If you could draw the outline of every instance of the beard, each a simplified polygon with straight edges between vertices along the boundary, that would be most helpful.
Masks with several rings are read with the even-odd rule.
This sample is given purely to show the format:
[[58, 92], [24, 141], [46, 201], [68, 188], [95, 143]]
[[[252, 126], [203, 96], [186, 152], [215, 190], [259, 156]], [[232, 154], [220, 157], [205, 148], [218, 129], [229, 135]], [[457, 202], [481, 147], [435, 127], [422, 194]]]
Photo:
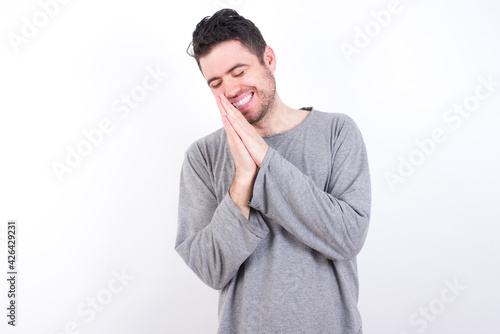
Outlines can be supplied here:
[[261, 104], [253, 119], [246, 119], [251, 124], [256, 124], [262, 120], [265, 116], [269, 114], [272, 109], [274, 105], [276, 90], [276, 82], [273, 74], [268, 68], [264, 66], [266, 71], [265, 84], [265, 88], [262, 90], [258, 89], [259, 96], [261, 100]]

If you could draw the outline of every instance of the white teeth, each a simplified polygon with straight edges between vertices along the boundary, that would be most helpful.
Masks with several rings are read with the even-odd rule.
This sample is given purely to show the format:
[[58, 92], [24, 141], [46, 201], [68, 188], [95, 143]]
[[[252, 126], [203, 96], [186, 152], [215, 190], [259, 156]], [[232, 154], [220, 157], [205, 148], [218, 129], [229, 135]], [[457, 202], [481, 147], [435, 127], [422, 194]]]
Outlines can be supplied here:
[[233, 107], [234, 105], [237, 109], [238, 108], [244, 105], [248, 102], [249, 102], [253, 95], [253, 93], [249, 94], [248, 96], [241, 100], [236, 103], [233, 103]]

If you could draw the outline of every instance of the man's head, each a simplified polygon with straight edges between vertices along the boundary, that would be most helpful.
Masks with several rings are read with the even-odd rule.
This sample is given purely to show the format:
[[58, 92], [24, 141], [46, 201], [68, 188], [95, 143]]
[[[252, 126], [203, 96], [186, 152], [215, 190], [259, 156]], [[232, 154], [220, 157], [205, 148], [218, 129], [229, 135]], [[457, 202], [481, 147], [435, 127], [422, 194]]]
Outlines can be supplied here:
[[200, 67], [200, 58], [206, 56], [212, 49], [216, 45], [222, 42], [230, 40], [238, 40], [252, 53], [256, 56], [263, 65], [263, 56], [266, 45], [267, 45], [258, 28], [249, 20], [238, 14], [235, 10], [229, 9], [222, 9], [217, 12], [211, 17], [208, 16], [198, 23], [193, 33], [192, 49], [192, 53], [187, 52], [195, 59]]
[[225, 9], [219, 11], [209, 18], [205, 17], [197, 26], [193, 34], [193, 55], [214, 96], [224, 95], [246, 118], [252, 125], [260, 122], [275, 106], [276, 85], [273, 73], [276, 66], [274, 51], [266, 44], [259, 31], [252, 22], [242, 17], [235, 10]]

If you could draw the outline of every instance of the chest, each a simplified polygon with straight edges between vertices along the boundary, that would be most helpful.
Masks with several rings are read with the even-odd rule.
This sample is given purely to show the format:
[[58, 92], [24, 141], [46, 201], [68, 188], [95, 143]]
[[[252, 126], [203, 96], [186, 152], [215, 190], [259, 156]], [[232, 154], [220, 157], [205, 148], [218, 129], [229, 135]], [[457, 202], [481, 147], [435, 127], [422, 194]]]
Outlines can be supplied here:
[[[321, 189], [326, 191], [329, 185], [332, 168], [332, 144], [330, 139], [322, 136], [310, 136], [304, 137], [294, 138], [288, 141], [278, 143], [268, 142], [269, 146], [276, 150], [279, 155], [288, 161], [290, 165], [284, 164], [282, 169], [292, 168], [296, 168], [311, 179]], [[217, 161], [212, 162], [213, 187], [216, 193], [218, 202], [220, 203], [230, 187], [234, 177], [235, 170], [233, 158], [227, 143], [221, 147], [222, 151], [219, 152]]]

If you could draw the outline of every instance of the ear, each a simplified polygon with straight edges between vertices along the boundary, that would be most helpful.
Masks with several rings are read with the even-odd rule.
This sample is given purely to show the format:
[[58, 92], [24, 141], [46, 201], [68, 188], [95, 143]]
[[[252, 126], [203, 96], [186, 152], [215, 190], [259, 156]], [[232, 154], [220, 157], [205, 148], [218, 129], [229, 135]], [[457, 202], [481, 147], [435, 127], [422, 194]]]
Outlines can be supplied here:
[[276, 57], [274, 52], [272, 48], [268, 46], [266, 46], [264, 52], [264, 62], [267, 67], [274, 73], [274, 72], [276, 68]]

